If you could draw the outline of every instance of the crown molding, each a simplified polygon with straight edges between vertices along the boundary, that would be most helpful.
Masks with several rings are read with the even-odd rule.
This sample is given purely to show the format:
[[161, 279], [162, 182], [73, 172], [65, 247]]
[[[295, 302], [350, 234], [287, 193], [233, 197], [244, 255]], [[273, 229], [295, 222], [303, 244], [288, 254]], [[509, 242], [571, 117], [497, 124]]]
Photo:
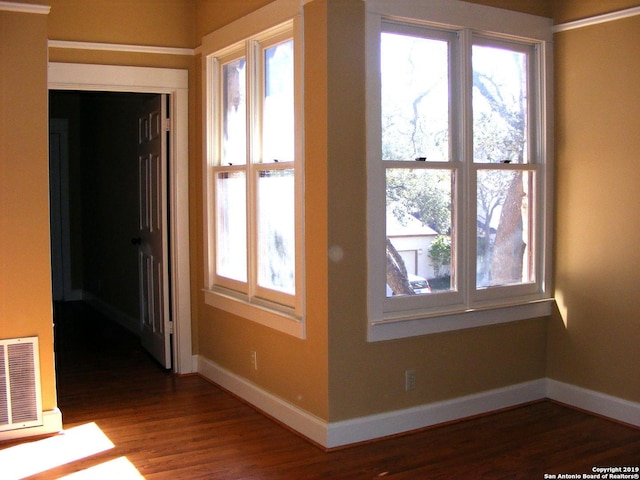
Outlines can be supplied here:
[[5, 11], [21, 13], [40, 14], [49, 15], [51, 7], [47, 5], [30, 4], [18, 2], [0, 1], [0, 11]]
[[195, 55], [194, 49], [187, 48], [171, 47], [148, 46], [142, 45], [116, 44], [107, 43], [89, 42], [58, 40], [48, 40], [48, 48], [75, 49], [80, 50], [108, 51], [134, 53], [161, 54], [168, 55], [191, 56]]
[[560, 24], [553, 26], [553, 32], [556, 33], [576, 29], [599, 24], [618, 20], [635, 16], [640, 15], [640, 6], [626, 9], [610, 13], [595, 16], [583, 19]]

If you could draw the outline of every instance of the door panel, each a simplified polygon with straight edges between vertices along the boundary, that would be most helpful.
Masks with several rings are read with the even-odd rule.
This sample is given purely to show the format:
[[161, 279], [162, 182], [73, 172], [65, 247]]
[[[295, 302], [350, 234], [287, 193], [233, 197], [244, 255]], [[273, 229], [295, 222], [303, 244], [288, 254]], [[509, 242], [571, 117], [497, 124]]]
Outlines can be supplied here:
[[140, 309], [142, 328], [141, 338], [143, 347], [166, 368], [171, 368], [170, 311], [168, 307], [168, 253], [166, 205], [167, 201], [167, 151], [163, 123], [165, 116], [166, 95], [157, 95], [146, 103], [144, 111], [139, 115], [138, 142], [139, 195], [139, 216], [140, 220], [139, 245]]

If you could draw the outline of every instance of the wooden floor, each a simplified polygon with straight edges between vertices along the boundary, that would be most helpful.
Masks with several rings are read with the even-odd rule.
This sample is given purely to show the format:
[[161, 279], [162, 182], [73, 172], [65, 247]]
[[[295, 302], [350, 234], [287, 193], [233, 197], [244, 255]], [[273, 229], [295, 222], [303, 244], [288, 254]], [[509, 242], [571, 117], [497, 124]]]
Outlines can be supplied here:
[[[140, 349], [136, 339], [103, 321], [84, 306], [76, 304], [64, 307], [67, 314], [56, 318], [56, 338], [59, 403], [67, 430], [95, 423], [113, 444], [113, 448], [75, 460], [72, 454], [80, 449], [62, 446], [57, 454], [51, 445], [42, 444], [40, 450], [51, 452], [52, 460], [30, 478], [52, 479], [79, 472], [69, 478], [160, 479], [365, 479], [383, 478], [404, 479], [543, 479], [545, 474], [589, 474], [594, 466], [640, 466], [640, 431], [545, 401], [503, 412], [403, 436], [326, 453], [198, 376], [178, 377], [161, 369]], [[0, 478], [21, 478], [12, 464], [19, 461], [19, 449], [35, 448], [28, 456], [33, 460], [42, 456], [37, 449], [39, 441], [25, 440], [0, 443]], [[128, 466], [119, 473], [104, 473], [115, 463]]]

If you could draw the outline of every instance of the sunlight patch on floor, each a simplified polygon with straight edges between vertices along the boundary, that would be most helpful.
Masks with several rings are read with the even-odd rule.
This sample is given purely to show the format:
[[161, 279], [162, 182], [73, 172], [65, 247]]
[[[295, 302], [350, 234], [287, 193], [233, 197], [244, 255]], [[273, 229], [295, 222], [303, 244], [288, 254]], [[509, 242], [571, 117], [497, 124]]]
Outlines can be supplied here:
[[1, 479], [6, 480], [17, 480], [49, 470], [113, 448], [114, 444], [109, 439], [95, 423], [90, 423], [71, 428], [56, 436], [14, 446], [0, 451]]
[[63, 477], [60, 480], [112, 480], [116, 479], [121, 480], [135, 480], [144, 479], [133, 464], [125, 457], [120, 457], [86, 469]]

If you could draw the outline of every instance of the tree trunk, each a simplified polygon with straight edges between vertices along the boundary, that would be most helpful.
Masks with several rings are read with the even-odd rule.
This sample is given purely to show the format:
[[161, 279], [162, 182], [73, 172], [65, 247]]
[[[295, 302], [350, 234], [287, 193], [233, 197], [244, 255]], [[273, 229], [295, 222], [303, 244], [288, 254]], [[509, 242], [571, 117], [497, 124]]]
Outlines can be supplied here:
[[387, 279], [387, 283], [395, 295], [414, 295], [415, 293], [409, 284], [407, 271], [403, 259], [392, 244], [390, 240], [387, 237], [386, 249], [387, 267], [387, 271], [386, 275]]
[[523, 226], [522, 221], [522, 203], [525, 196], [522, 183], [522, 176], [514, 172], [514, 176], [503, 205], [494, 245], [491, 274], [491, 285], [501, 285], [513, 283], [518, 283], [522, 281], [523, 256], [526, 246], [522, 239]]

